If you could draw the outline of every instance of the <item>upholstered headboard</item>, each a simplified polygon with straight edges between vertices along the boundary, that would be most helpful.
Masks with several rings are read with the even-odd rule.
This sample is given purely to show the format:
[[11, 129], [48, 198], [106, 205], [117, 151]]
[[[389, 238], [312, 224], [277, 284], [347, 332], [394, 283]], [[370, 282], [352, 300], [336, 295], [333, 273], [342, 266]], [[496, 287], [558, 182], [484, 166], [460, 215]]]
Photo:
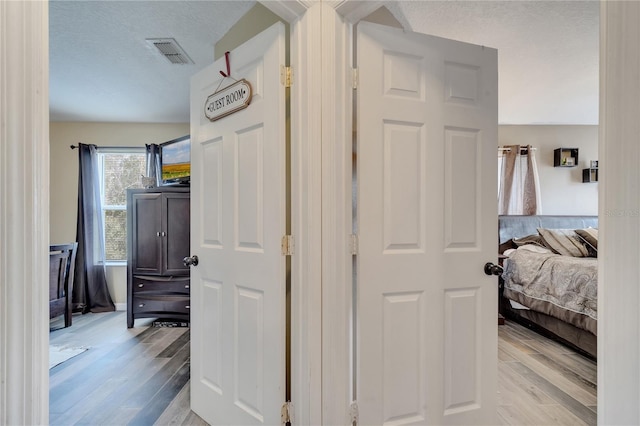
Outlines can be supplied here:
[[499, 218], [499, 245], [514, 237], [518, 238], [538, 233], [537, 228], [560, 229], [581, 229], [590, 227], [594, 228], [598, 227], [598, 216], [574, 216], [552, 215], [535, 215], [531, 216], [511, 215], [501, 215]]

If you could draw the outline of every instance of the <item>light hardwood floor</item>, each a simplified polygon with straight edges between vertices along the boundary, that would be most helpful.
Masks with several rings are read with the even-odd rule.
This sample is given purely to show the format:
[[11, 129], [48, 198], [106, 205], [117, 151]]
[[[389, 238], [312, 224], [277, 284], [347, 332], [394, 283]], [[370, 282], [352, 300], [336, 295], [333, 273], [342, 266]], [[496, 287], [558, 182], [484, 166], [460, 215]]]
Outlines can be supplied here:
[[498, 397], [498, 415], [504, 425], [596, 425], [597, 391], [597, 372], [596, 363], [559, 343], [544, 337], [514, 322], [507, 320], [505, 325], [499, 326]]
[[51, 322], [50, 328], [58, 330], [50, 332], [50, 344], [71, 347], [89, 347], [87, 351], [55, 367], [50, 370], [50, 425], [207, 425], [204, 421], [189, 409], [189, 328], [166, 328], [150, 327], [152, 320], [136, 320], [134, 329], [127, 329], [125, 312], [114, 312], [101, 314], [74, 315], [72, 327], [57, 329], [64, 323], [58, 319]]
[[[207, 425], [204, 421], [189, 409], [189, 328], [150, 328], [151, 320], [137, 320], [134, 329], [126, 329], [126, 316], [124, 312], [101, 314], [74, 315], [72, 328], [59, 329], [62, 323], [60, 318], [52, 321], [50, 339], [52, 345], [63, 345], [71, 347], [89, 347], [87, 351], [55, 367], [50, 370], [50, 424], [58, 425]], [[563, 346], [508, 320], [505, 325], [499, 326], [498, 397], [498, 414], [500, 422], [505, 425], [596, 425], [596, 363]]]

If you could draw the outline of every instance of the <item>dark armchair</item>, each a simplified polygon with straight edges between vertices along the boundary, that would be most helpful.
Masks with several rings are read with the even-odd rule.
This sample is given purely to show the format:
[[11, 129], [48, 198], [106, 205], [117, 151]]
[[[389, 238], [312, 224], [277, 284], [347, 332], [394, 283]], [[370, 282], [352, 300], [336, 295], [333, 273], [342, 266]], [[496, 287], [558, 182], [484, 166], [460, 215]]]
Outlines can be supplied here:
[[65, 323], [65, 327], [71, 326], [72, 322], [72, 296], [73, 282], [77, 244], [75, 241], [74, 243], [59, 245], [50, 245], [49, 287], [50, 311], [50, 319], [58, 316], [64, 314]]

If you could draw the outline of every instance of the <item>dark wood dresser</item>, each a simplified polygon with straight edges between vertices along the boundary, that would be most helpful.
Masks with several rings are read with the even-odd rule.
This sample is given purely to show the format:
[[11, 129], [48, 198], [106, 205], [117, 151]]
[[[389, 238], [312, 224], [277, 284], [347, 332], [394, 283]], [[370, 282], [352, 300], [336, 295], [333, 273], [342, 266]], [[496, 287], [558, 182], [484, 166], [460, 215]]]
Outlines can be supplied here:
[[160, 187], [149, 189], [131, 189], [127, 191], [127, 251], [128, 255], [127, 274], [127, 327], [132, 328], [136, 318], [170, 318], [180, 320], [190, 320], [190, 268], [182, 263], [184, 258], [190, 255], [190, 191], [188, 187]]

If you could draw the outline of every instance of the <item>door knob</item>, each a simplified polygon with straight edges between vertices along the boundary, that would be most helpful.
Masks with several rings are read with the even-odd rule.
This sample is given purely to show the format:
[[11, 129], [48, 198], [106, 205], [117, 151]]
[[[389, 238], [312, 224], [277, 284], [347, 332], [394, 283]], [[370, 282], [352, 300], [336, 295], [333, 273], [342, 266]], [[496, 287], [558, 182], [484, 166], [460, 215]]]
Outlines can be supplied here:
[[484, 266], [484, 271], [486, 275], [501, 275], [504, 269], [500, 266], [490, 262], [487, 262]]
[[183, 262], [184, 266], [197, 266], [199, 262], [198, 256], [194, 255], [190, 257], [184, 257]]

